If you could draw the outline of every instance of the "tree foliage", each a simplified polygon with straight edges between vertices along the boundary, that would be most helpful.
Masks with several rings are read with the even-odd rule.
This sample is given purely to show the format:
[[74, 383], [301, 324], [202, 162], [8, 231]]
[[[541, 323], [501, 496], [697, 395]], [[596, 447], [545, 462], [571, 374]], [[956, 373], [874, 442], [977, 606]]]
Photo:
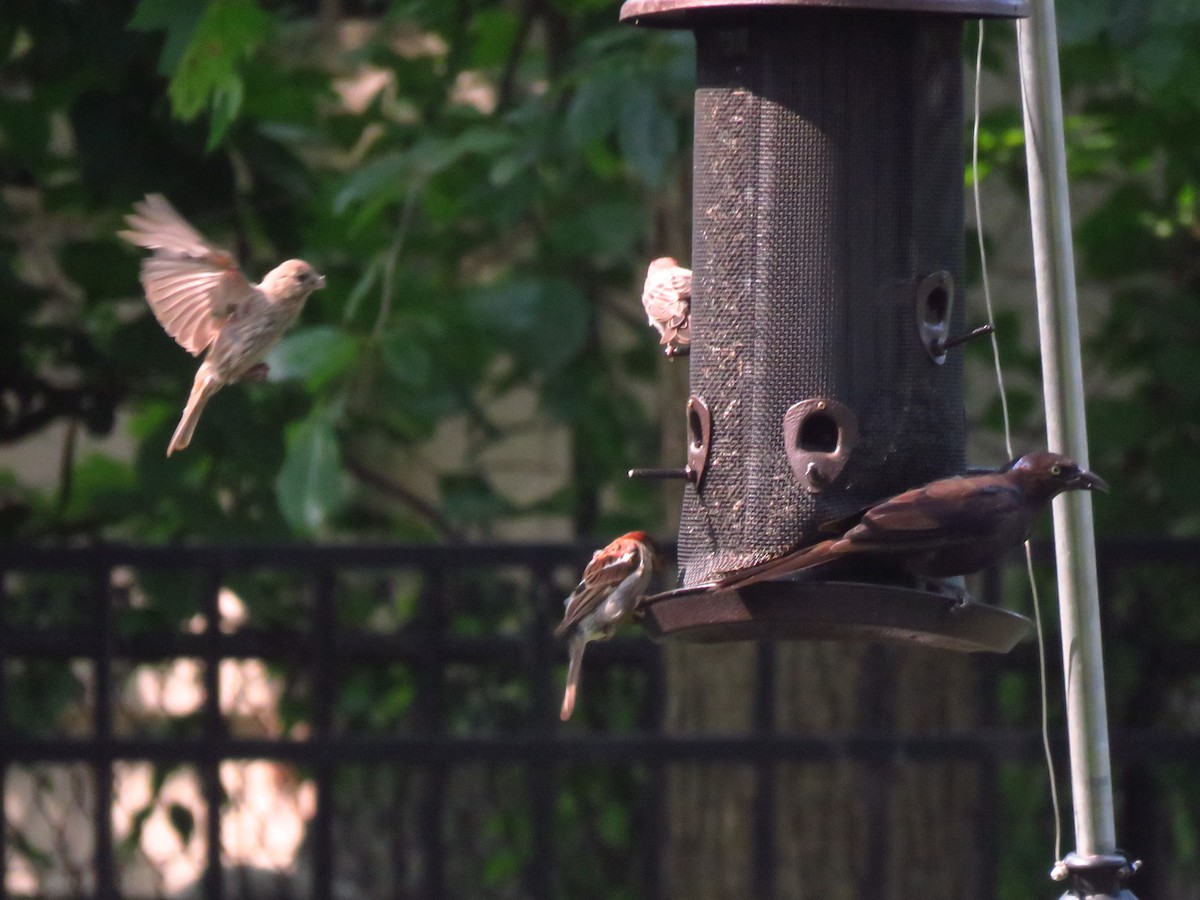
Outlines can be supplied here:
[[[8, 59], [0, 108], [3, 149], [3, 377], [7, 409], [1, 438], [10, 443], [67, 420], [57, 487], [43, 491], [5, 474], [0, 526], [13, 535], [90, 533], [159, 539], [195, 535], [376, 532], [415, 536], [487, 533], [497, 522], [526, 514], [563, 516], [581, 533], [656, 519], [654, 493], [625, 484], [623, 470], [657, 453], [648, 389], [659, 372], [633, 296], [641, 260], [681, 238], [664, 224], [686, 212], [692, 54], [688, 36], [616, 26], [610, 3], [368, 3], [365, 17], [327, 20], [254, 0], [128, 0], [103, 5], [27, 0], [9, 6], [0, 40]], [[1165, 487], [1163, 476], [1195, 469], [1198, 398], [1189, 389], [1199, 272], [1196, 128], [1200, 65], [1189, 50], [1200, 26], [1186, 4], [1068, 3], [1060, 7], [1073, 179], [1100, 189], [1076, 233], [1085, 272], [1114, 287], [1088, 356], [1095, 377], [1091, 416], [1097, 464], [1125, 475], [1101, 510], [1101, 524], [1146, 522], [1191, 535], [1200, 525], [1192, 476]], [[164, 338], [137, 296], [136, 255], [114, 238], [123, 210], [149, 189], [167, 193], [207, 234], [237, 250], [253, 278], [285, 255], [307, 254], [330, 278], [296, 330], [272, 356], [273, 384], [225, 391], [204, 420], [194, 450], [168, 462], [160, 457], [195, 364]], [[562, 435], [570, 477], [534, 502], [516, 501], [497, 485], [484, 453], [506, 439], [540, 429]], [[1014, 105], [989, 112], [981, 136], [983, 167], [1019, 186], [1024, 176], [1018, 111]], [[117, 426], [137, 442], [133, 460], [76, 453], [78, 431], [104, 435]], [[448, 421], [455, 422], [462, 451], [453, 463], [421, 458]], [[1008, 327], [1006, 363], [1036, 375], [1038, 356]], [[1011, 66], [1011, 35], [993, 30], [990, 60]], [[515, 419], [496, 410], [528, 393], [533, 409]], [[1016, 392], [1017, 413], [1036, 429], [1036, 406]]]
[[[1147, 532], [1194, 536], [1200, 526], [1200, 496], [1195, 493], [1197, 459], [1195, 425], [1200, 419], [1200, 394], [1195, 389], [1197, 303], [1200, 295], [1200, 155], [1194, 136], [1200, 123], [1200, 63], [1194, 51], [1200, 43], [1200, 6], [1173, 2], [1136, 3], [1113, 0], [1099, 4], [1070, 0], [1058, 3], [1062, 80], [1067, 119], [1068, 159], [1076, 221], [1074, 236], [1080, 277], [1103, 296], [1084, 306], [1085, 368], [1089, 398], [1090, 449], [1094, 466], [1112, 477], [1114, 492], [1096, 506], [1099, 528], [1113, 533]], [[1015, 103], [993, 109], [985, 116], [981, 144], [984, 173], [996, 173], [1020, 193], [1025, 189], [1024, 151], [1019, 106]], [[1037, 378], [1040, 362], [1027, 336], [1023, 347], [1017, 320], [1006, 322], [1005, 362]], [[1021, 402], [1019, 417], [1033, 434], [1042, 429], [1037, 403]], [[1010, 58], [996, 64], [1016, 72]]]
[[[370, 532], [417, 536], [486, 533], [498, 519], [534, 513], [565, 517], [578, 532], [599, 531], [656, 515], [653, 493], [624, 484], [624, 470], [656, 453], [646, 396], [656, 365], [651, 336], [639, 326], [634, 285], [646, 255], [660, 240], [655, 192], [685, 181], [692, 70], [690, 38], [612, 27], [609, 3], [398, 3], [328, 23], [249, 0], [76, 4], [16, 3], [3, 36], [9, 63], [0, 123], [6, 140], [3, 269], [6, 384], [25, 385], [33, 405], [59, 404], [41, 422], [18, 416], [31, 432], [58, 418], [69, 420], [58, 489], [42, 495], [11, 476], [5, 506], [8, 529], [19, 534], [85, 533], [161, 539], [197, 535]], [[137, 295], [136, 255], [113, 236], [128, 205], [148, 190], [164, 192], [208, 235], [237, 251], [252, 278], [289, 255], [305, 255], [328, 276], [329, 288], [313, 297], [299, 326], [272, 355], [272, 384], [224, 391], [205, 415], [193, 449], [168, 461], [161, 455], [196, 364], [164, 338]], [[561, 435], [572, 477], [536, 502], [514, 500], [497, 488], [481, 456], [506, 438], [539, 429]], [[118, 417], [138, 442], [134, 460], [74, 456], [75, 432], [107, 433]], [[430, 465], [420, 455], [450, 420], [462, 441], [456, 463]], [[431, 498], [412, 491], [413, 470], [434, 484]], [[533, 407], [516, 418], [507, 410], [530, 395]]]

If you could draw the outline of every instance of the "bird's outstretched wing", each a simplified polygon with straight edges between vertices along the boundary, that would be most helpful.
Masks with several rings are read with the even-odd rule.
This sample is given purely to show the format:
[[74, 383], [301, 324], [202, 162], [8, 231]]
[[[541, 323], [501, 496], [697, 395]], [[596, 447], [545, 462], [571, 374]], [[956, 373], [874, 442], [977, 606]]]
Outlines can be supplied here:
[[208, 243], [170, 204], [162, 195], [152, 194], [134, 205], [134, 213], [126, 218], [130, 228], [119, 233], [120, 237], [153, 253], [142, 262], [141, 279], [151, 310], [168, 334], [193, 355], [198, 355], [211, 345], [225, 320], [242, 305], [252, 300], [255, 289], [240, 270], [234, 257]]
[[564, 618], [555, 631], [555, 638], [564, 638], [585, 617], [592, 612], [623, 582], [638, 570], [641, 550], [636, 544], [615, 548], [611, 545], [595, 553], [585, 570], [582, 579], [567, 600]]

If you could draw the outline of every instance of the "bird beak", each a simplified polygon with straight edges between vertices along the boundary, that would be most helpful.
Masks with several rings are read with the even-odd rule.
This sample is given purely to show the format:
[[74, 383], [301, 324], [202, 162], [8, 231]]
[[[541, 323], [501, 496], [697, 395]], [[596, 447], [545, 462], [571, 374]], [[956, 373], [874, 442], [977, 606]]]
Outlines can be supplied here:
[[317, 276], [314, 289], [319, 289], [324, 288], [326, 284], [326, 280], [325, 276], [321, 274], [317, 274]]
[[1103, 478], [1089, 470], [1085, 470], [1080, 473], [1077, 480], [1077, 484], [1079, 488], [1091, 491], [1109, 492], [1109, 486]]

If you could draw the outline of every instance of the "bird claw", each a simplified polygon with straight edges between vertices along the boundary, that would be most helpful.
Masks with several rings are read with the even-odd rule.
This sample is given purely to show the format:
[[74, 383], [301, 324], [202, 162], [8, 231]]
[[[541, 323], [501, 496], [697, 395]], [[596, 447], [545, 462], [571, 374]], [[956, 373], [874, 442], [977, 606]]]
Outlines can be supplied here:
[[690, 355], [690, 346], [678, 347], [674, 345], [668, 345], [665, 349], [664, 353], [667, 358], [674, 358], [680, 356], [686, 356]]
[[921, 587], [927, 591], [941, 595], [952, 601], [952, 609], [959, 609], [971, 603], [971, 597], [967, 589], [964, 579], [960, 576], [953, 577], [928, 579], [922, 581]]
[[267, 381], [269, 372], [269, 366], [265, 363], [258, 363], [247, 370], [241, 377], [239, 381], [243, 383], [262, 383]]

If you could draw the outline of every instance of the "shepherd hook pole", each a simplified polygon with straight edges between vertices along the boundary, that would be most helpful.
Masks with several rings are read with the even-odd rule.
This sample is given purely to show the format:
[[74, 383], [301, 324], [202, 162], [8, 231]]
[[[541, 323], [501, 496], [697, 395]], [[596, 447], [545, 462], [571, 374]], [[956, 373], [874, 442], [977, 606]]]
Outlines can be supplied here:
[[[1034, 0], [1029, 18], [1017, 22], [1041, 350], [1049, 448], [1066, 452], [1082, 466], [1088, 465], [1084, 398], [1056, 28], [1054, 0]], [[1054, 502], [1054, 528], [1064, 665], [1076, 850], [1055, 868], [1055, 878], [1069, 881], [1068, 896], [1133, 896], [1119, 887], [1137, 866], [1118, 852], [1116, 845], [1091, 496], [1087, 491], [1060, 495]]]

